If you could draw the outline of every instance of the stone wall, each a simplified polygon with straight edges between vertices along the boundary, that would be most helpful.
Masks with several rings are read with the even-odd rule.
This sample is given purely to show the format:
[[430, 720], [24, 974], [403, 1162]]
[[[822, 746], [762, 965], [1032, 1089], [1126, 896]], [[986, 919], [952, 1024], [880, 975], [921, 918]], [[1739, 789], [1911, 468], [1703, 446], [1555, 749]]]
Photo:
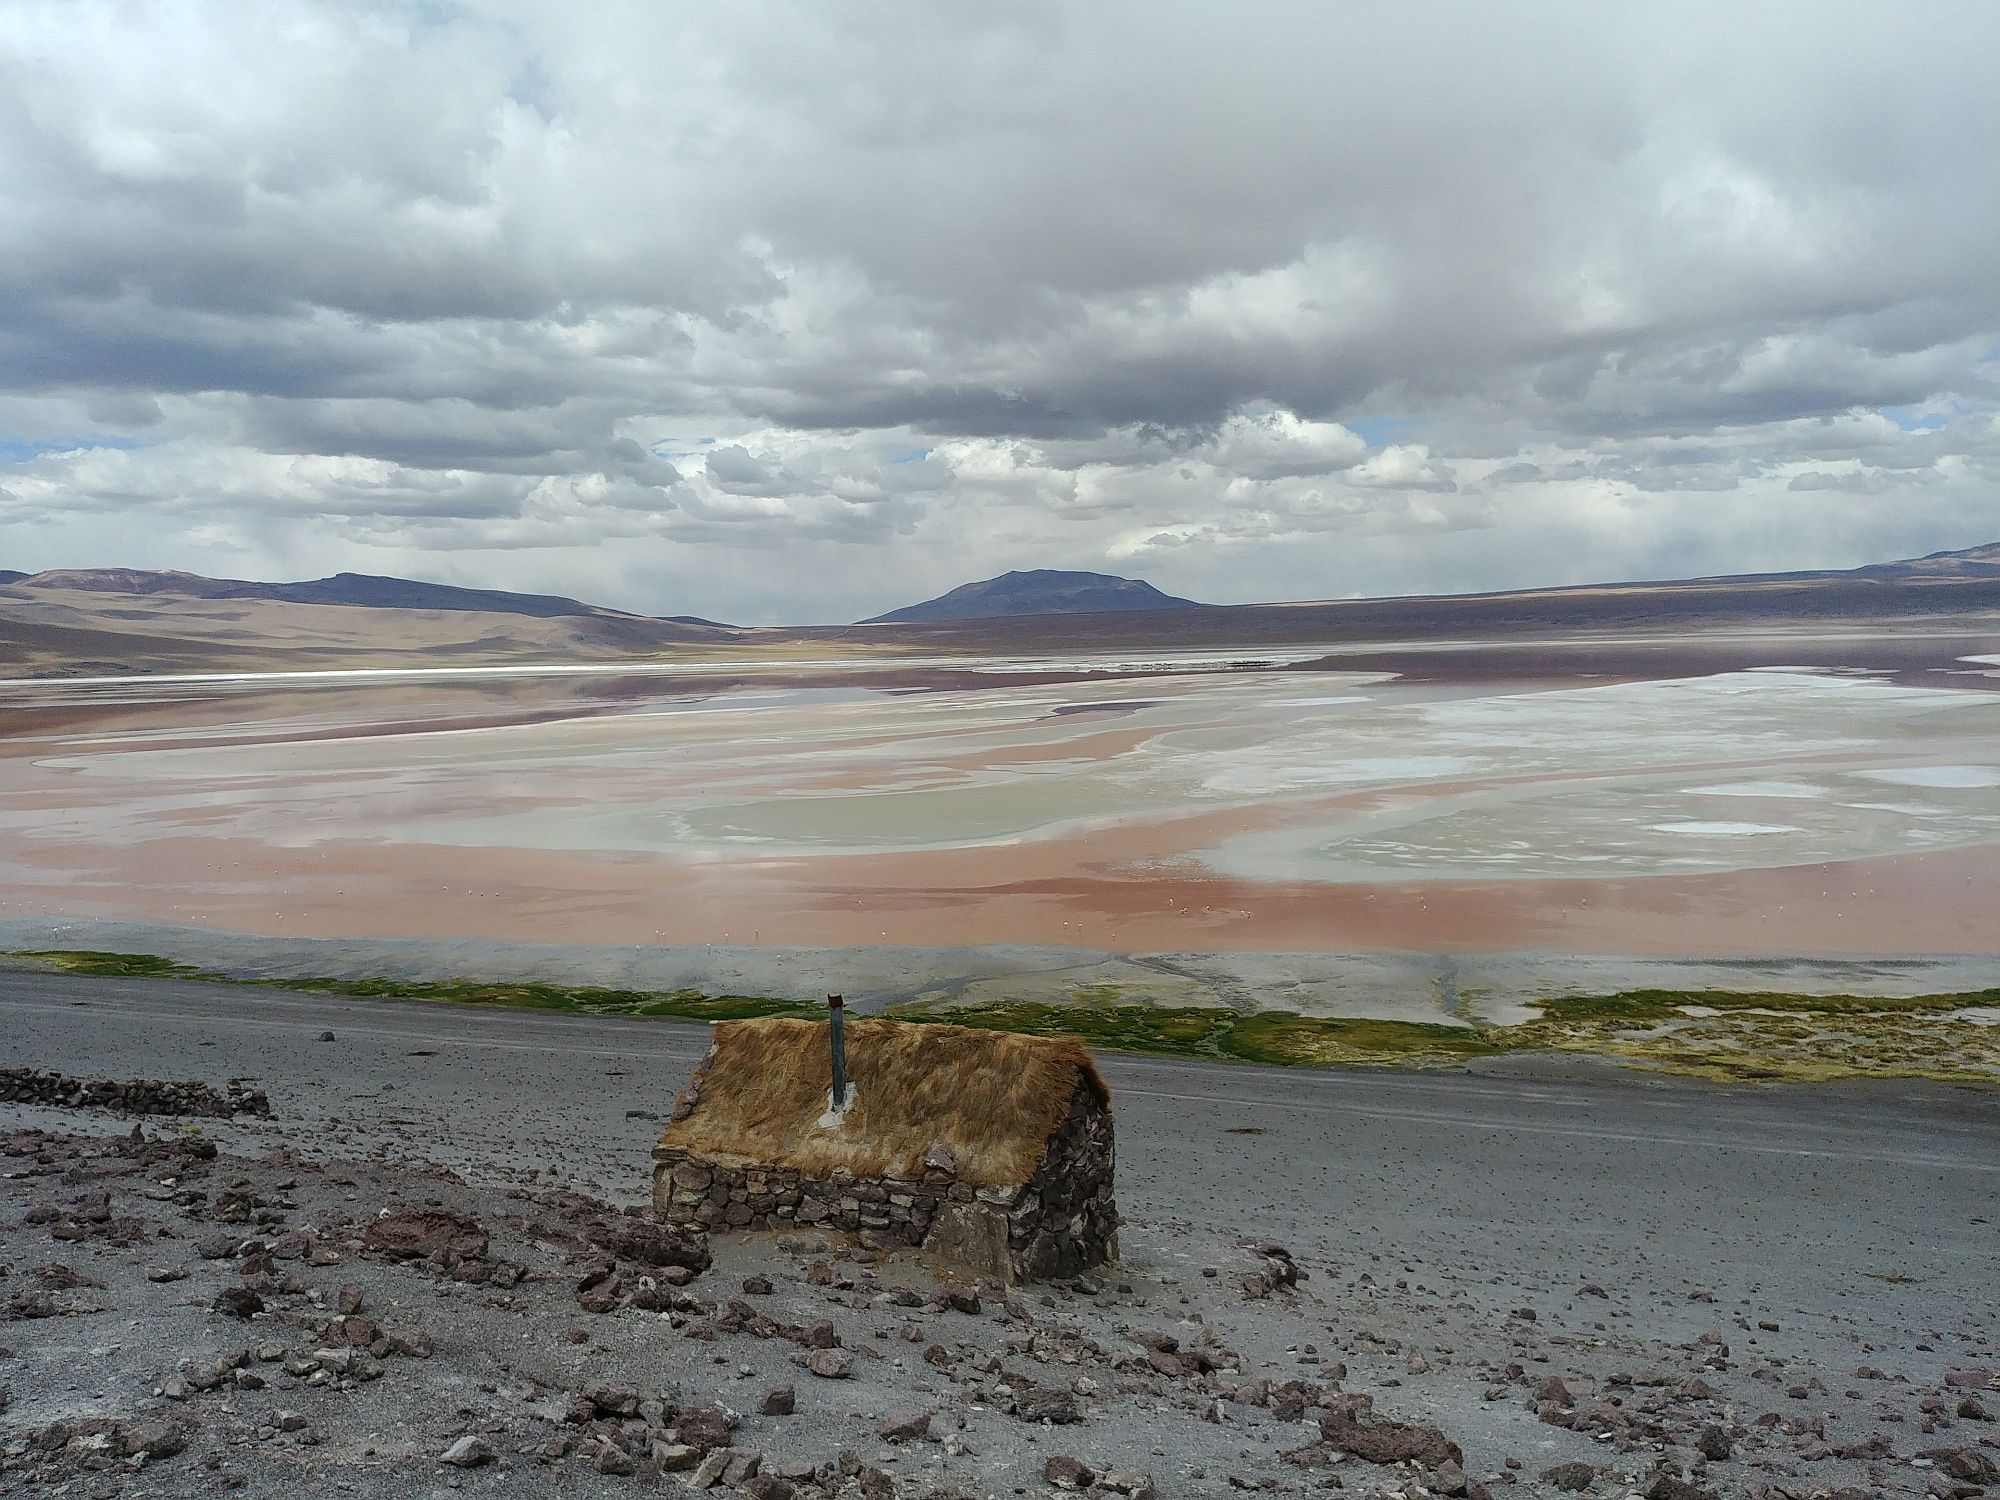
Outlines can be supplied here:
[[1053, 1137], [1033, 1177], [1026, 1184], [976, 1187], [958, 1180], [952, 1152], [940, 1145], [926, 1152], [921, 1178], [867, 1178], [842, 1170], [821, 1178], [778, 1167], [724, 1165], [677, 1148], [655, 1148], [655, 1213], [671, 1224], [715, 1230], [821, 1228], [854, 1234], [867, 1249], [928, 1248], [998, 1278], [1070, 1276], [1115, 1257], [1118, 1218], [1113, 1193], [1115, 1149], [1112, 1115], [1080, 1084], [1064, 1124]]
[[139, 1114], [225, 1118], [239, 1114], [269, 1116], [271, 1112], [265, 1093], [233, 1086], [225, 1093], [203, 1083], [150, 1080], [121, 1081], [79, 1078], [40, 1069], [0, 1069], [0, 1102], [33, 1104], [72, 1108], [104, 1108]]
[[1056, 1133], [1033, 1178], [1008, 1207], [1010, 1253], [1021, 1275], [1043, 1279], [1070, 1276], [1115, 1257], [1118, 1216], [1113, 1195], [1115, 1144], [1112, 1116], [1085, 1087], [1077, 1089], [1066, 1122]]

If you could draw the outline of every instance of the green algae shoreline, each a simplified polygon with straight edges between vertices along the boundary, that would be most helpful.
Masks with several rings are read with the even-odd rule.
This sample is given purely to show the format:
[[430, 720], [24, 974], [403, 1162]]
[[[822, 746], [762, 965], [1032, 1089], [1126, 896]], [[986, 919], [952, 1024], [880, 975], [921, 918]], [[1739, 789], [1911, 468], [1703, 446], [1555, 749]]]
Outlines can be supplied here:
[[[968, 1025], [1073, 1039], [1093, 1048], [1195, 1060], [1297, 1067], [1448, 1068], [1506, 1055], [1564, 1053], [1605, 1057], [1636, 1068], [1732, 1083], [1804, 1083], [1859, 1079], [1920, 1079], [1960, 1085], [2000, 1086], [2000, 1028], [1968, 1013], [2000, 1007], [2000, 988], [1893, 998], [1763, 991], [1638, 989], [1603, 995], [1557, 995], [1535, 1001], [1535, 1018], [1506, 1025], [1312, 1017], [1288, 1011], [1120, 1003], [1116, 985], [1081, 986], [1068, 1001], [907, 1002], [880, 1013], [900, 1020]], [[709, 994], [697, 989], [650, 991], [530, 982], [309, 977], [241, 977], [148, 954], [47, 948], [9, 952], [3, 957], [55, 971], [97, 977], [166, 979], [359, 998], [532, 1009], [546, 1012], [707, 1023], [765, 1016], [814, 1017], [821, 1005], [775, 996]]]

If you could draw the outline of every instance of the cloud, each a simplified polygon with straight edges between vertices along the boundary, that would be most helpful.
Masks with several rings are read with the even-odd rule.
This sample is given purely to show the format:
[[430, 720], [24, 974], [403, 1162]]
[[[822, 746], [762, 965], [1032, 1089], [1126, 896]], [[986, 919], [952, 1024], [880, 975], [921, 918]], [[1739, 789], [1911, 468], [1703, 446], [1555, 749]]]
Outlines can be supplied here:
[[1366, 459], [1369, 446], [1357, 434], [1337, 423], [1305, 421], [1285, 409], [1234, 412], [1222, 425], [1216, 436], [1200, 450], [1200, 456], [1218, 470], [1254, 480], [1326, 474], [1354, 468]]
[[2000, 283], [1990, 273], [2000, 199], [1985, 189], [2000, 113], [1984, 60], [2000, 50], [2000, 12], [1971, 5], [1928, 12], [1922, 27], [1877, 7], [1512, 8], [1255, 6], [1220, 27], [1194, 6], [648, 5], [629, 0], [562, 12], [516, 0], [145, 4], [29, 0], [0, 12], [0, 562], [30, 567], [124, 560], [256, 573], [341, 564], [599, 596], [629, 606], [747, 618], [856, 617], [1003, 567], [1143, 560], [1162, 586], [1221, 599], [1340, 594], [1862, 561], [2000, 536]]

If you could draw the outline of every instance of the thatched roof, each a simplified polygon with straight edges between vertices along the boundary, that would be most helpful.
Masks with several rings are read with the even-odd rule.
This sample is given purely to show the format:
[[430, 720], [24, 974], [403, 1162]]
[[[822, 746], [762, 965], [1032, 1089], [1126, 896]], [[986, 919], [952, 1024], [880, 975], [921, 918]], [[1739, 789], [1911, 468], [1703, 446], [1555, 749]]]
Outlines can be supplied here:
[[951, 1148], [960, 1180], [990, 1187], [1029, 1179], [1081, 1083], [1108, 1107], [1110, 1095], [1087, 1052], [1075, 1042], [938, 1024], [855, 1018], [846, 1025], [847, 1071], [856, 1096], [838, 1126], [822, 1126], [830, 1088], [828, 1023], [781, 1019], [740, 1020], [714, 1026], [712, 1049], [697, 1077], [698, 1095], [689, 1112], [666, 1127], [658, 1146], [691, 1152], [729, 1166], [772, 1165], [820, 1177], [842, 1167], [861, 1177], [922, 1178], [924, 1152], [935, 1143]]

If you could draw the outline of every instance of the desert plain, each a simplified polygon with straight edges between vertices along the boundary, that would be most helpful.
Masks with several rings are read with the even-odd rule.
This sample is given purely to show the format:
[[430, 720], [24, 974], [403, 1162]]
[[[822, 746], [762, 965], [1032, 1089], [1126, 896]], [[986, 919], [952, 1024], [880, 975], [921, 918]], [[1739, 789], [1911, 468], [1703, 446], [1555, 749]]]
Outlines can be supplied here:
[[[2000, 1079], [2000, 636], [1978, 617], [1342, 640], [977, 642], [839, 639], [689, 644], [646, 657], [17, 674], [0, 685], [0, 1065], [84, 1080], [187, 1080], [264, 1092], [271, 1115], [199, 1121], [37, 1083], [0, 1107], [7, 1412], [0, 1493], [624, 1493], [697, 1482], [764, 1496], [1307, 1493], [1697, 1497], [1977, 1496], [1993, 1481], [1994, 1080]], [[651, 1139], [702, 1046], [701, 1016], [807, 1009], [834, 990], [859, 1009], [1070, 1032], [1101, 1046], [1120, 1110], [1123, 1258], [1103, 1275], [1052, 1288], [965, 1288], [926, 1263], [823, 1236], [714, 1236], [673, 1273], [633, 1236]], [[410, 1257], [383, 1247], [424, 1212], [458, 1215], [453, 1246]], [[1220, 1069], [1213, 1060], [1394, 1066]]]

